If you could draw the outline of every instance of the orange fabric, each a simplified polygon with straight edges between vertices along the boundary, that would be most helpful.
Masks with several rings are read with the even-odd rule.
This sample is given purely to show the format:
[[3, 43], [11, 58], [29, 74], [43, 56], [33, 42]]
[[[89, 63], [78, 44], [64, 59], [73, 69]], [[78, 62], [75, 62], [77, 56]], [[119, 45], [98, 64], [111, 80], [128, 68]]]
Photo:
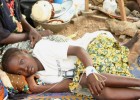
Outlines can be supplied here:
[[3, 100], [4, 96], [4, 87], [2, 83], [0, 81], [0, 100]]
[[20, 92], [24, 90], [24, 86], [28, 85], [26, 80], [24, 76], [23, 75], [19, 75], [11, 74], [7, 73], [8, 76], [11, 82], [11, 83], [16, 91], [17, 89], [19, 93]]

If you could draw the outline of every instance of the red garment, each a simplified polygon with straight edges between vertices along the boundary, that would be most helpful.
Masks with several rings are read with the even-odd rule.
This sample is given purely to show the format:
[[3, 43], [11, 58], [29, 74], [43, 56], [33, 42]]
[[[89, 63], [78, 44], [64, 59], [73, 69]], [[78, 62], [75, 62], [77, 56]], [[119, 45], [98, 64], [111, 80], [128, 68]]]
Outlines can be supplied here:
[[7, 2], [7, 5], [10, 11], [12, 17], [13, 15], [14, 17], [14, 0], [9, 1], [11, 2]]

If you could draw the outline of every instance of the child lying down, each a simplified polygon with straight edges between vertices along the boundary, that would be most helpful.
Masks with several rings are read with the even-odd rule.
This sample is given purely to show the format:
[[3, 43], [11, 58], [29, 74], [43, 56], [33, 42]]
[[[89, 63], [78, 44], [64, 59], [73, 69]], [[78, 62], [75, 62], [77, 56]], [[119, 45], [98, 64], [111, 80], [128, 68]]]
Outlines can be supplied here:
[[[23, 75], [27, 77], [27, 81], [29, 85], [30, 91], [33, 93], [39, 93], [44, 91], [49, 92], [63, 92], [70, 91], [74, 93], [80, 93], [78, 90], [79, 88], [84, 87], [88, 88], [90, 92], [89, 96], [96, 98], [97, 100], [101, 100], [105, 99], [110, 100], [124, 100], [124, 99], [128, 100], [139, 99], [140, 97], [140, 90], [135, 88], [128, 88], [131, 87], [140, 87], [140, 79], [133, 78], [133, 75], [129, 74], [128, 60], [127, 58], [129, 51], [126, 47], [120, 46], [113, 37], [111, 33], [104, 31], [97, 31], [97, 32], [86, 34], [82, 38], [75, 41], [73, 40], [69, 40], [66, 42], [56, 42], [48, 40], [42, 39], [36, 44], [33, 50], [33, 54], [31, 56], [27, 51], [14, 48], [8, 49], [3, 56], [2, 61], [2, 66], [5, 72], [16, 74]], [[35, 78], [40, 78], [36, 75], [37, 71], [45, 70], [47, 77], [52, 76], [46, 81], [52, 84], [40, 85], [36, 84]], [[68, 75], [71, 75], [71, 77], [64, 77], [64, 72], [70, 71], [74, 69], [74, 74], [69, 73]], [[49, 79], [54, 75], [55, 79], [51, 80]], [[112, 75], [116, 73], [118, 75]]]

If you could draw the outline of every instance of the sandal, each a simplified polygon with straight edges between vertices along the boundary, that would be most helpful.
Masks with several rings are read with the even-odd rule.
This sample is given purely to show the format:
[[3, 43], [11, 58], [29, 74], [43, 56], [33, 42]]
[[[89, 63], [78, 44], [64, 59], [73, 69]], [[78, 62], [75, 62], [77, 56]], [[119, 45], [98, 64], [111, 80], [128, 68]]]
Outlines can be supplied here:
[[136, 10], [134, 10], [130, 13], [135, 17], [136, 17], [140, 18], [140, 13]]

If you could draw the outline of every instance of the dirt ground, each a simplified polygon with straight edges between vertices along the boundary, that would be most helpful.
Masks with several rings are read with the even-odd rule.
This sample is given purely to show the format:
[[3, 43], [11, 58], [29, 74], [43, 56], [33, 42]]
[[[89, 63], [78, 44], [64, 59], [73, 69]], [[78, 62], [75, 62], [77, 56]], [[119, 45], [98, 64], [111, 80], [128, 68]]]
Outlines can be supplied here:
[[[62, 28], [63, 26], [57, 26], [55, 25], [50, 28], [44, 23], [44, 26], [42, 23], [42, 27], [46, 29], [50, 29], [51, 30], [52, 28], [52, 32], [54, 30], [56, 31], [53, 33], [56, 34], [60, 34], [65, 36], [69, 36], [73, 38], [74, 39], [76, 39], [82, 37], [85, 33], [89, 32], [90, 33], [101, 30], [111, 31], [109, 29], [111, 28], [107, 26], [108, 24], [107, 25], [106, 20], [111, 19], [109, 16], [103, 13], [99, 12], [96, 10], [94, 10], [92, 14], [88, 16], [80, 15], [78, 17], [74, 17], [64, 29], [59, 32], [55, 30], [59, 30], [58, 29], [60, 28], [58, 27]], [[123, 43], [128, 41], [132, 38], [131, 37], [126, 35], [126, 37], [120, 40], [119, 36], [121, 35], [114, 35], [115, 34], [111, 32], [115, 37], [119, 42]], [[37, 25], [39, 25], [38, 23]]]
[[61, 34], [65, 36], [69, 36], [77, 34], [75, 35], [77, 36], [73, 38], [76, 39], [82, 36], [87, 32], [92, 32], [97, 31], [103, 28], [105, 28], [105, 24], [106, 26], [105, 21], [105, 20], [97, 18], [95, 18], [91, 16], [81, 16], [74, 18], [65, 29], [64, 29], [58, 33], [56, 34]]
[[[103, 18], [96, 17], [91, 15], [92, 16], [80, 16], [72, 19], [72, 21], [67, 25], [69, 26], [67, 26], [61, 31], [56, 34], [61, 34], [65, 36], [70, 36], [75, 37], [72, 39], [76, 39], [82, 37], [85, 33], [90, 32], [90, 33], [93, 32], [97, 31], [102, 30], [110, 31], [108, 27], [107, 28], [106, 20], [110, 18], [109, 17], [104, 15], [100, 15], [101, 17], [105, 17]], [[121, 40], [120, 41], [119, 36], [114, 35], [114, 33], [112, 33], [117, 40], [122, 43], [126, 43], [127, 42], [132, 38], [129, 37], [127, 37], [123, 40]]]

